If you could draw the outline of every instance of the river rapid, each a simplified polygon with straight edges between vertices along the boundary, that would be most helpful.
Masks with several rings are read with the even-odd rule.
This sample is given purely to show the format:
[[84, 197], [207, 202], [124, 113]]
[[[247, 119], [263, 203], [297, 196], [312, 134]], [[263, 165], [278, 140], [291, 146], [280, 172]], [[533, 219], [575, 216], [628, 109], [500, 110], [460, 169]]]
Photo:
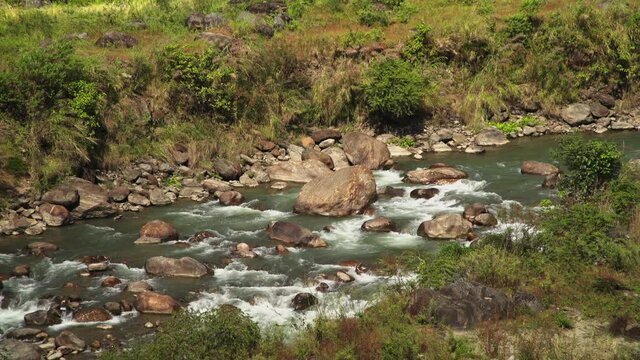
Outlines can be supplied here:
[[[31, 276], [3, 281], [0, 314], [0, 334], [22, 326], [25, 313], [48, 308], [51, 295], [80, 296], [83, 306], [100, 306], [107, 301], [132, 300], [132, 295], [121, 290], [128, 281], [147, 280], [157, 292], [169, 294], [191, 309], [204, 310], [228, 303], [237, 306], [261, 325], [300, 325], [308, 323], [321, 313], [329, 315], [352, 314], [362, 310], [372, 301], [379, 286], [400, 281], [412, 275], [385, 277], [371, 273], [356, 274], [353, 267], [341, 266], [341, 262], [355, 260], [373, 268], [382, 259], [409, 251], [435, 251], [441, 242], [427, 240], [415, 234], [420, 223], [444, 212], [462, 212], [465, 205], [474, 202], [484, 202], [498, 217], [500, 224], [489, 232], [515, 225], [507, 214], [514, 209], [535, 207], [542, 199], [555, 197], [555, 192], [541, 187], [542, 177], [519, 174], [522, 160], [550, 161], [550, 151], [559, 137], [518, 139], [505, 146], [477, 155], [459, 153], [427, 154], [423, 160], [399, 159], [395, 169], [374, 172], [378, 188], [390, 186], [408, 189], [403, 197], [382, 197], [374, 204], [376, 215], [390, 218], [398, 224], [399, 232], [385, 233], [365, 233], [360, 230], [361, 223], [375, 216], [358, 216], [338, 218], [299, 215], [292, 213], [292, 207], [300, 187], [295, 185], [281, 191], [266, 188], [241, 189], [248, 202], [240, 206], [222, 207], [215, 201], [200, 203], [185, 201], [166, 207], [152, 207], [138, 213], [125, 213], [120, 220], [106, 219], [77, 222], [71, 226], [49, 229], [40, 236], [0, 237], [0, 273], [9, 273], [17, 264], [31, 264]], [[62, 323], [45, 329], [51, 336], [64, 329], [70, 329], [89, 342], [110, 333], [119, 338], [130, 338], [154, 331], [143, 327], [145, 322], [167, 319], [163, 316], [141, 315], [132, 310], [114, 318], [106, 323], [114, 326], [112, 330], [98, 330], [95, 323], [80, 324], [67, 317]], [[402, 183], [403, 172], [437, 162], [450, 164], [469, 172], [469, 179], [438, 187], [441, 193], [429, 200], [409, 198], [409, 191], [420, 186]], [[318, 232], [328, 244], [327, 248], [291, 248], [288, 254], [278, 255], [264, 230], [269, 223], [277, 220], [291, 221]], [[214, 274], [198, 279], [172, 278], [153, 278], [146, 275], [143, 266], [146, 259], [158, 255], [173, 257], [190, 256], [215, 268]], [[134, 245], [141, 225], [152, 219], [164, 220], [174, 225], [184, 240], [198, 231], [210, 230], [219, 236], [187, 248], [177, 247], [175, 242], [138, 246]], [[635, 131], [600, 135], [621, 145], [627, 158], [640, 158], [640, 138]], [[104, 255], [111, 259], [111, 270], [96, 276], [81, 276], [85, 266], [76, 259], [87, 255]], [[28, 243], [39, 240], [55, 243], [60, 249], [47, 258], [24, 255], [20, 252]], [[350, 283], [327, 282], [332, 290], [326, 293], [316, 292], [317, 278], [332, 274], [343, 269], [356, 279]], [[291, 299], [299, 292], [309, 292], [318, 297], [320, 306], [296, 313], [291, 306]], [[253, 259], [235, 259], [231, 251], [239, 241], [248, 243], [259, 256]], [[109, 275], [120, 278], [123, 284], [113, 288], [100, 287], [102, 280]], [[62, 288], [67, 281], [80, 285], [77, 289]], [[330, 233], [322, 230], [328, 224], [334, 228]]]

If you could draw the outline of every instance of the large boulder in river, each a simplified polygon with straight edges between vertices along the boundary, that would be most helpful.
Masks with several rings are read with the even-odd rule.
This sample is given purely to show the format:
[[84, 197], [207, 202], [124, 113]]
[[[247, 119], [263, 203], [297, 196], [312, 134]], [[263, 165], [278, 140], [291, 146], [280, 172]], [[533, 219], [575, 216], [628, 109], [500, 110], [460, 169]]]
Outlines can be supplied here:
[[425, 288], [414, 290], [405, 311], [414, 316], [427, 316], [429, 320], [459, 329], [469, 329], [484, 322], [502, 320], [513, 316], [514, 305], [505, 294], [497, 290], [480, 284], [463, 281], [458, 281], [437, 291]]
[[207, 274], [208, 270], [207, 267], [198, 261], [190, 257], [183, 257], [178, 259], [161, 256], [155, 256], [146, 260], [144, 267], [147, 274], [158, 276], [177, 277], [199, 278]]
[[83, 179], [77, 178], [71, 178], [66, 181], [65, 185], [70, 187], [78, 192], [80, 198], [78, 206], [74, 208], [71, 214], [74, 219], [91, 218], [100, 218], [114, 215], [118, 211], [109, 202], [109, 196], [107, 191], [99, 186]]
[[233, 180], [238, 180], [242, 174], [242, 168], [240, 164], [224, 159], [218, 159], [213, 160], [213, 166], [215, 170], [221, 177], [223, 179], [228, 181]]
[[106, 310], [102, 308], [96, 307], [90, 308], [84, 308], [77, 311], [73, 314], [73, 319], [78, 322], [101, 322], [108, 321], [112, 319], [112, 315]]
[[440, 190], [436, 188], [418, 188], [420, 189], [415, 189], [410, 192], [410, 196], [411, 198], [420, 199], [430, 199], [439, 194]]
[[332, 173], [331, 171], [323, 162], [316, 159], [309, 159], [304, 161], [298, 162], [293, 161], [281, 162], [267, 168], [267, 172], [270, 178], [275, 181], [281, 181], [303, 183], [307, 183], [317, 178], [326, 176]]
[[472, 223], [465, 219], [460, 214], [442, 214], [431, 220], [423, 222], [419, 227], [417, 235], [434, 239], [449, 239], [466, 238], [472, 229]]
[[70, 218], [70, 214], [68, 210], [64, 206], [46, 203], [39, 206], [38, 210], [41, 215], [43, 220], [48, 226], [57, 227], [64, 225], [68, 222]]
[[140, 230], [140, 237], [134, 242], [137, 244], [155, 244], [160, 243], [165, 241], [178, 240], [179, 236], [177, 231], [174, 226], [166, 222], [159, 220], [153, 220], [146, 223]]
[[16, 360], [40, 360], [42, 351], [38, 345], [19, 341], [14, 339], [6, 339], [1, 341], [0, 342], [0, 353], [10, 355], [9, 359]]
[[594, 120], [591, 116], [591, 110], [589, 105], [584, 103], [575, 103], [565, 107], [561, 110], [561, 114], [562, 120], [566, 122], [569, 126], [575, 126], [592, 123]]
[[343, 144], [343, 148], [351, 164], [356, 165], [362, 165], [372, 170], [390, 167], [393, 163], [391, 159], [391, 155], [385, 143], [365, 134], [358, 132], [352, 132], [343, 136], [342, 140]]
[[507, 144], [509, 141], [506, 137], [504, 133], [499, 130], [495, 128], [489, 128], [485, 130], [476, 135], [475, 141], [476, 145], [481, 146], [499, 146]]
[[72, 188], [68, 186], [61, 185], [54, 188], [48, 191], [42, 196], [41, 201], [52, 204], [56, 205], [60, 205], [65, 207], [70, 210], [71, 210], [78, 205], [80, 198], [77, 190]]
[[467, 173], [461, 170], [447, 166], [440, 167], [432, 167], [428, 169], [418, 169], [407, 172], [403, 180], [404, 182], [420, 184], [446, 184], [453, 183], [461, 179], [464, 179], [468, 177]]
[[555, 166], [551, 164], [537, 161], [524, 161], [521, 165], [520, 169], [522, 174], [542, 175], [546, 176], [547, 175], [555, 174], [559, 173], [559, 169]]
[[346, 167], [349, 167], [350, 165], [349, 161], [344, 151], [340, 148], [335, 146], [331, 146], [322, 150], [322, 153], [326, 154], [331, 157], [334, 166], [332, 167], [336, 171]]
[[377, 196], [375, 180], [371, 171], [366, 166], [356, 166], [342, 169], [330, 175], [318, 178], [304, 185], [294, 205], [294, 211], [298, 213], [328, 216], [346, 216], [360, 214], [375, 201]]
[[145, 314], [171, 314], [178, 309], [180, 306], [177, 301], [170, 296], [156, 293], [151, 291], [146, 291], [138, 294], [134, 304], [135, 309], [139, 312]]
[[266, 231], [270, 239], [282, 242], [289, 246], [305, 246], [316, 241], [319, 237], [318, 235], [313, 233], [308, 229], [291, 222], [281, 221], [272, 222], [267, 228]]

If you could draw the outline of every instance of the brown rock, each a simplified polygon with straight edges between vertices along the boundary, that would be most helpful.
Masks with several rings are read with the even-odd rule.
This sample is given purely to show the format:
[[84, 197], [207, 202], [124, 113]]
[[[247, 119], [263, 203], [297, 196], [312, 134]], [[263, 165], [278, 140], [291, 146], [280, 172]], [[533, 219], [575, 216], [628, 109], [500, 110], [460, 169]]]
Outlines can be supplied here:
[[281, 255], [287, 254], [289, 252], [285, 246], [281, 245], [276, 245], [276, 247], [275, 248], [277, 253]]
[[63, 225], [69, 222], [70, 218], [70, 212], [63, 206], [46, 203], [39, 206], [39, 212], [42, 216], [43, 221], [49, 226], [58, 227]]
[[316, 159], [307, 159], [309, 160], [298, 162], [292, 161], [280, 162], [267, 168], [267, 172], [270, 178], [275, 181], [281, 181], [303, 183], [307, 183], [317, 178], [326, 176], [332, 173], [331, 171], [323, 162]]
[[468, 177], [467, 173], [461, 170], [456, 169], [452, 167], [436, 167], [438, 168], [423, 169], [419, 169], [407, 172], [403, 180], [404, 181], [409, 183], [426, 184], [446, 184], [453, 183], [461, 179], [464, 179]]
[[310, 137], [309, 137], [306, 136], [301, 139], [301, 144], [303, 148], [308, 149], [312, 149], [315, 145], [315, 141]]
[[96, 45], [103, 47], [121, 47], [132, 48], [138, 44], [138, 40], [132, 36], [128, 34], [121, 32], [111, 31], [107, 32], [97, 40]]
[[440, 193], [439, 189], [435, 188], [427, 188], [425, 189], [415, 189], [410, 192], [410, 198], [430, 199]]
[[200, 262], [190, 257], [183, 257], [178, 259], [160, 256], [156, 256], [148, 259], [147, 260], [144, 267], [146, 272], [151, 275], [174, 277], [179, 277], [200, 278], [208, 273], [208, 269]]
[[111, 201], [119, 203], [126, 201], [130, 193], [130, 191], [128, 187], [124, 186], [119, 186], [109, 191], [109, 197]]
[[153, 291], [153, 289], [147, 282], [143, 281], [135, 281], [128, 283], [125, 290], [133, 293], [138, 293], [146, 291]]
[[107, 276], [101, 283], [101, 287], [114, 287], [117, 285], [122, 283], [121, 280], [114, 276]]
[[449, 239], [466, 238], [468, 233], [472, 231], [472, 224], [467, 220], [458, 214], [444, 214], [437, 216], [431, 220], [423, 222], [418, 229], [418, 235], [434, 239]]
[[24, 277], [22, 276], [28, 277], [30, 274], [30, 265], [26, 264], [21, 264], [14, 267], [11, 273], [12, 276], [19, 277]]
[[73, 319], [78, 322], [102, 322], [107, 321], [112, 319], [111, 313], [102, 308], [97, 308], [87, 308], [81, 309], [74, 313]]
[[256, 146], [257, 149], [263, 152], [269, 152], [273, 150], [277, 146], [274, 142], [266, 140], [262, 140], [264, 141], [260, 141]]
[[60, 185], [46, 192], [42, 197], [41, 202], [64, 206], [68, 209], [71, 210], [78, 205], [80, 197], [79, 196], [78, 191], [68, 186]]
[[559, 173], [559, 169], [555, 166], [551, 164], [542, 162], [534, 161], [524, 161], [521, 166], [521, 174], [544, 175], [548, 175], [555, 174]]
[[80, 338], [70, 331], [64, 330], [55, 338], [55, 345], [58, 347], [65, 347], [71, 349], [72, 351], [76, 351], [81, 352], [85, 350], [86, 346], [85, 341]]
[[334, 168], [333, 160], [328, 154], [312, 149], [305, 149], [301, 155], [303, 161], [308, 160], [314, 159], [319, 161], [323, 163], [327, 168], [332, 169]]
[[50, 252], [56, 251], [58, 250], [58, 246], [54, 244], [48, 242], [40, 241], [36, 241], [38, 242], [33, 242], [28, 244], [27, 247], [32, 255], [36, 255], [37, 256], [41, 255], [45, 255]]
[[86, 180], [77, 178], [71, 178], [66, 181], [66, 185], [74, 189], [78, 192], [80, 198], [78, 207], [74, 208], [71, 214], [74, 219], [89, 218], [98, 218], [111, 216], [117, 213], [116, 209], [109, 203], [109, 197], [107, 191], [101, 188], [101, 187]]
[[174, 226], [166, 222], [159, 220], [153, 220], [148, 222], [141, 228], [140, 233], [140, 237], [134, 242], [137, 244], [151, 244], [160, 243], [166, 241], [176, 240], [180, 237], [178, 233]]
[[356, 132], [352, 132], [345, 135], [342, 140], [343, 144], [343, 149], [352, 165], [362, 165], [367, 168], [372, 170], [376, 169], [385, 168], [392, 164], [391, 159], [391, 155], [385, 143], [363, 133]]
[[236, 191], [231, 190], [233, 191], [227, 191], [219, 193], [218, 192], [216, 196], [217, 196], [221, 204], [227, 206], [236, 206], [242, 204], [245, 200], [244, 196], [243, 196], [240, 192]]
[[389, 219], [385, 217], [380, 217], [370, 220], [366, 221], [361, 225], [361, 230], [367, 232], [388, 232], [397, 231], [397, 227], [395, 223]]
[[363, 166], [355, 166], [339, 170], [328, 176], [318, 178], [304, 185], [294, 205], [294, 211], [298, 213], [328, 216], [347, 216], [363, 213], [377, 198], [375, 178], [369, 169]]
[[171, 314], [178, 309], [180, 306], [177, 301], [170, 296], [164, 295], [149, 291], [145, 291], [137, 295], [134, 306], [137, 311], [144, 314]]
[[[281, 241], [282, 242], [289, 246], [307, 246], [315, 240], [320, 238], [318, 235], [311, 232], [310, 230], [293, 223], [284, 221], [277, 221], [272, 223], [267, 227], [266, 231], [271, 240]], [[317, 245], [317, 242], [313, 243]]]
[[337, 140], [341, 139], [342, 136], [340, 132], [336, 130], [332, 129], [319, 129], [321, 130], [316, 130], [312, 132], [310, 136], [314, 141], [314, 142], [319, 144], [321, 142], [328, 139], [332, 139]]

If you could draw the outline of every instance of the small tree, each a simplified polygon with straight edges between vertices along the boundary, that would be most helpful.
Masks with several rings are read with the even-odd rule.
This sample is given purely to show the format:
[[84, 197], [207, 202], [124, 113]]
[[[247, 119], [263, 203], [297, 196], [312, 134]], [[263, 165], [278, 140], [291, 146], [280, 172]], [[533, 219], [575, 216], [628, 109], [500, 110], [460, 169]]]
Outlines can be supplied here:
[[568, 171], [562, 179], [560, 183], [560, 190], [569, 196], [579, 198], [588, 196], [600, 189], [610, 181], [618, 177], [622, 166], [621, 160], [623, 155], [616, 145], [610, 142], [598, 140], [593, 140], [587, 141], [578, 137], [567, 137], [560, 140], [558, 148], [553, 153], [553, 157], [565, 165]]
[[403, 60], [388, 58], [381, 61], [374, 63], [365, 76], [364, 89], [366, 97], [366, 102], [370, 112], [376, 114], [386, 117], [390, 117], [397, 120], [407, 118], [415, 115], [422, 106], [425, 93], [424, 83], [420, 74], [413, 68], [411, 64]]

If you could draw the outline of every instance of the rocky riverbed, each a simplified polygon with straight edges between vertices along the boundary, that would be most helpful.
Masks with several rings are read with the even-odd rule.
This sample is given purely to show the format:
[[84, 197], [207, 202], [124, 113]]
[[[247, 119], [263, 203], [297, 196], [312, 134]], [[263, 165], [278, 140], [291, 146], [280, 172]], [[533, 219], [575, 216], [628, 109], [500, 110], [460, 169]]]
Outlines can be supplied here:
[[[237, 306], [262, 324], [311, 321], [319, 312], [352, 313], [363, 310], [376, 288], [398, 280], [375, 271], [379, 259], [408, 250], [430, 250], [443, 240], [474, 241], [480, 233], [519, 225], [510, 211], [535, 206], [540, 199], [553, 196], [553, 180], [560, 172], [539, 149], [552, 147], [554, 137], [509, 142], [508, 136], [490, 129], [479, 133], [466, 145], [486, 149], [481, 157], [462, 151], [425, 155], [426, 148], [443, 129], [437, 130], [403, 154], [389, 144], [390, 136], [338, 132], [330, 129], [313, 132], [298, 145], [260, 142], [254, 154], [243, 155], [241, 163], [218, 159], [210, 170], [197, 172], [189, 168], [188, 154], [176, 147], [172, 163], [146, 158], [119, 172], [97, 173], [88, 179], [71, 178], [37, 200], [25, 199], [5, 216], [1, 226], [6, 236], [0, 246], [3, 284], [0, 326], [8, 343], [27, 358], [43, 355], [53, 359], [76, 353], [87, 355], [106, 346], [117, 346], [130, 337], [154, 331], [160, 321], [180, 307], [202, 310], [226, 304]], [[636, 156], [640, 146], [633, 131], [610, 136], [623, 144], [629, 156]], [[446, 134], [437, 141], [458, 150], [455, 140]], [[500, 142], [508, 151], [494, 151]], [[452, 129], [451, 134], [463, 134], [464, 130]]]

